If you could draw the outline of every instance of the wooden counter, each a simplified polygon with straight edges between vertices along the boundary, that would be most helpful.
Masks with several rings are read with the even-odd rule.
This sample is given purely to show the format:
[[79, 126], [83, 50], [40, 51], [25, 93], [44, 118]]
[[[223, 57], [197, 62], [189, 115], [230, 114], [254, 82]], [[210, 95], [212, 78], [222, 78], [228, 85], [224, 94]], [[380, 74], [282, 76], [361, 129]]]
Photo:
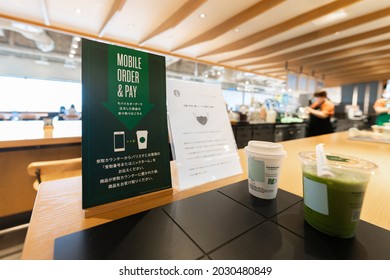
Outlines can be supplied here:
[[[81, 176], [42, 184], [39, 190], [33, 212], [22, 255], [22, 259], [52, 259], [53, 255], [55, 238], [98, 225], [116, 219], [146, 210], [230, 184], [247, 178], [247, 165], [243, 149], [239, 152], [244, 173], [239, 175], [205, 184], [195, 188], [179, 192], [175, 190], [172, 196], [164, 197], [120, 209], [114, 212], [107, 213], [86, 219], [81, 208]], [[341, 153], [363, 158], [378, 163], [379, 171], [377, 175], [373, 176], [368, 187], [361, 215], [361, 219], [386, 229], [390, 231], [390, 172], [386, 171], [390, 164], [390, 145], [365, 142], [352, 141], [347, 139], [347, 131], [333, 134], [282, 142], [288, 154], [283, 166], [280, 183], [280, 188], [298, 195], [302, 197], [303, 192], [302, 187], [301, 167], [297, 156], [298, 152], [305, 150], [314, 150], [316, 144], [325, 143], [325, 148], [328, 152]], [[172, 176], [173, 187], [177, 186], [177, 174], [173, 169]]]
[[53, 129], [44, 129], [44, 121], [36, 120], [38, 121], [0, 121], [0, 149], [17, 148], [35, 146], [51, 145], [68, 144], [81, 143], [81, 120], [69, 121], [54, 121], [53, 125]]

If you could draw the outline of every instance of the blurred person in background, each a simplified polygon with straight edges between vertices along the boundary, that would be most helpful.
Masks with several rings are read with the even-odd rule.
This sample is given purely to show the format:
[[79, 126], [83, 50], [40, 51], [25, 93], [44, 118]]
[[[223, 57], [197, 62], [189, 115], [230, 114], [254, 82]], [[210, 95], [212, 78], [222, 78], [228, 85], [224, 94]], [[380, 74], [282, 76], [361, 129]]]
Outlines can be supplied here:
[[335, 106], [327, 97], [327, 92], [322, 90], [315, 93], [314, 96], [314, 100], [311, 105], [305, 108], [306, 112], [309, 116], [309, 123], [308, 127], [307, 136], [315, 136], [334, 132], [334, 130], [331, 122], [331, 118], [334, 114], [334, 110]]
[[389, 93], [386, 89], [386, 83], [383, 88], [382, 98], [377, 99], [373, 106], [377, 116], [376, 117], [376, 124], [378, 125], [382, 125], [385, 123], [390, 122], [390, 91]]

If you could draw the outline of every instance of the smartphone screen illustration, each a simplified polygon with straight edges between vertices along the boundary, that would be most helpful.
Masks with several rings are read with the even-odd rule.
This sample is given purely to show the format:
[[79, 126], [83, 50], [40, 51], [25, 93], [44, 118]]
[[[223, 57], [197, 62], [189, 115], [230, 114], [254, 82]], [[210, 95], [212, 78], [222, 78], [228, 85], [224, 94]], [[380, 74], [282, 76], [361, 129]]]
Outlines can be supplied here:
[[114, 152], [118, 152], [125, 151], [125, 132], [123, 131], [115, 131], [114, 134]]

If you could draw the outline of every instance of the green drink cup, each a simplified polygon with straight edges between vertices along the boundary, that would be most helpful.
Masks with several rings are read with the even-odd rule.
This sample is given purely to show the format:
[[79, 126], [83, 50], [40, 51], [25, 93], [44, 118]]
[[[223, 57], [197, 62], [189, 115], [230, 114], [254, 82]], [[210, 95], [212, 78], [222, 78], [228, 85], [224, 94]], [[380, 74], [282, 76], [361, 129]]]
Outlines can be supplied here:
[[374, 163], [361, 159], [344, 155], [327, 153], [326, 155], [328, 168], [331, 174], [325, 175], [318, 175], [316, 152], [302, 152], [298, 154], [302, 164], [304, 196], [304, 213], [305, 219], [311, 226], [324, 233], [333, 236], [344, 238], [350, 238], [354, 236], [360, 218], [360, 214], [367, 186], [371, 175], [378, 166]]

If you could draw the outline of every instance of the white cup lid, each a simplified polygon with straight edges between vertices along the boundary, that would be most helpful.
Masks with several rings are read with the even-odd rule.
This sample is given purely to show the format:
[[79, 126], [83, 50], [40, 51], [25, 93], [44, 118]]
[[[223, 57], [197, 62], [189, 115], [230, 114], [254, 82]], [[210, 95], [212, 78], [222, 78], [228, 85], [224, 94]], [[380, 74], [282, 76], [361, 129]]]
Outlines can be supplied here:
[[251, 140], [245, 148], [245, 150], [250, 152], [252, 153], [265, 155], [270, 156], [286, 157], [286, 151], [284, 150], [282, 145], [277, 143], [263, 141], [259, 141]]

